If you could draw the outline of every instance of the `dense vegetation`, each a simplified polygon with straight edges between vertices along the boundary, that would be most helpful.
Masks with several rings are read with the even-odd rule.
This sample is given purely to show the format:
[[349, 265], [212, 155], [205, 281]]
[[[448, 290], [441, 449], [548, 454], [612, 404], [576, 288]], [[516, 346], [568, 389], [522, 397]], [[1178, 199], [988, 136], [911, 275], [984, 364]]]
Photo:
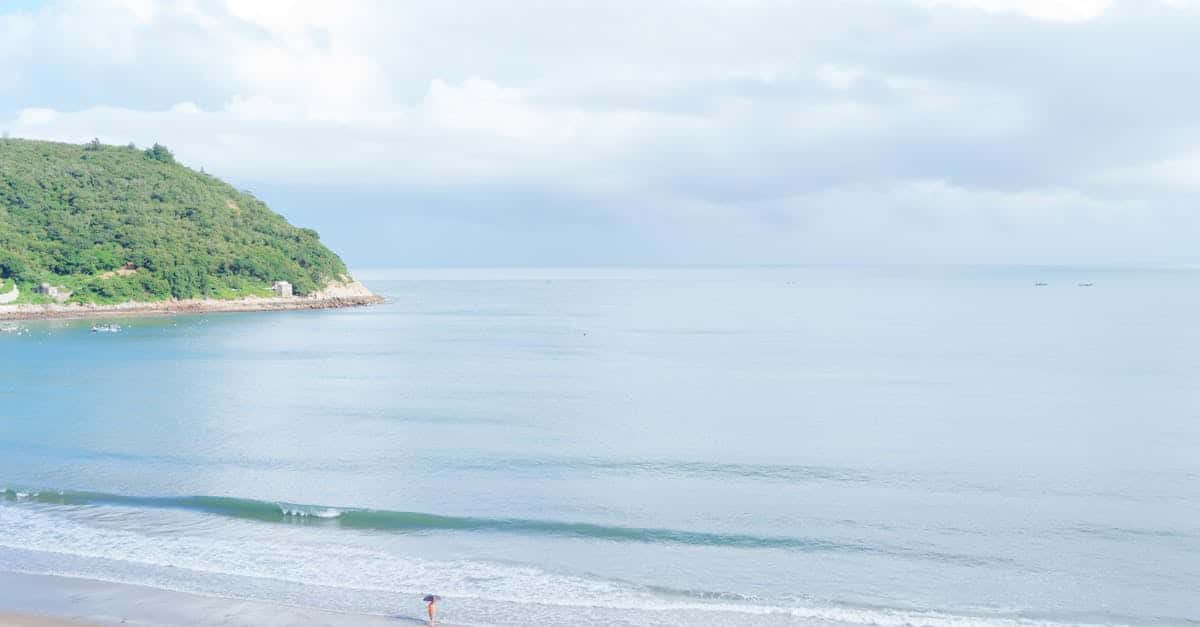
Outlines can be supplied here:
[[71, 301], [104, 303], [202, 297], [231, 298], [252, 294], [266, 295], [273, 280], [290, 281], [299, 294], [311, 293], [348, 273], [339, 257], [320, 243], [316, 231], [294, 227], [256, 198], [206, 174], [178, 165], [168, 149], [157, 144], [148, 150], [104, 145], [96, 141], [79, 145], [0, 138], [0, 280], [0, 284], [16, 283], [22, 290], [21, 302], [39, 302], [32, 288], [43, 281], [72, 291]]

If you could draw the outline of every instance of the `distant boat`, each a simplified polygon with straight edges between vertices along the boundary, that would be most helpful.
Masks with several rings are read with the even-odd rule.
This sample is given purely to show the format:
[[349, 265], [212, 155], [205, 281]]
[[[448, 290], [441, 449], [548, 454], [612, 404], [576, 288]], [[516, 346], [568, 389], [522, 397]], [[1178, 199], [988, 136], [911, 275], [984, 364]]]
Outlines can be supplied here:
[[21, 334], [23, 331], [22, 327], [16, 324], [4, 324], [0, 326], [0, 333], [14, 333]]
[[1036, 282], [1035, 285], [1037, 287], [1041, 287], [1046, 286], [1049, 284], [1045, 282]]
[[90, 329], [94, 333], [116, 333], [122, 330], [121, 326], [116, 324], [105, 324], [101, 325], [95, 325]]
[[1083, 287], [1090, 287], [1094, 285], [1094, 283], [1090, 282], [1081, 282], [1076, 284], [1078, 285], [1076, 286]]

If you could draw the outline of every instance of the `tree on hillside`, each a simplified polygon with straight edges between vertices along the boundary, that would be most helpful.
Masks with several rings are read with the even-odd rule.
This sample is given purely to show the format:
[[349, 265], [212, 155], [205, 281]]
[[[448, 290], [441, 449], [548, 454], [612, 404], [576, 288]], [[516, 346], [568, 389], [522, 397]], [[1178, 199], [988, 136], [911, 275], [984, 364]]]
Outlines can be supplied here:
[[172, 164], [176, 162], [171, 151], [166, 147], [160, 144], [156, 143], [153, 146], [145, 151], [145, 155], [151, 159], [165, 163]]
[[0, 251], [0, 278], [4, 278], [23, 279], [28, 272], [28, 266], [23, 260], [11, 253], [4, 251]]

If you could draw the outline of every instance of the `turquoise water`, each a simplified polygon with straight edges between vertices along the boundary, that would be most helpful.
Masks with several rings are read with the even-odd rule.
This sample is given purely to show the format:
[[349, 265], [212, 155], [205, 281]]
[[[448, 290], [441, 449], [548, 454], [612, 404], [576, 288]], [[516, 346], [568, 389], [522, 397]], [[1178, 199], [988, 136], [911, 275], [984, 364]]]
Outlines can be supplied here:
[[62, 574], [363, 613], [418, 616], [422, 593], [441, 593], [447, 620], [472, 624], [791, 625], [1194, 624], [1200, 617], [1200, 348], [1200, 271], [1043, 268], [774, 268], [681, 270], [438, 270], [361, 272], [389, 304], [358, 310], [132, 319], [116, 334], [92, 334], [89, 322], [22, 322], [27, 334], [0, 333], [0, 570]]

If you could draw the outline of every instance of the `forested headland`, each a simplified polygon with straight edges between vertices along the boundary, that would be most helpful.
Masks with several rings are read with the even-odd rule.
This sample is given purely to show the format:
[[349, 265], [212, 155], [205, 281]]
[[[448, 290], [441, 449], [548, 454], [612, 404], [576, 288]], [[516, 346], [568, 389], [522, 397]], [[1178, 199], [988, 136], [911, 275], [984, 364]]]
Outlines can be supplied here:
[[293, 226], [258, 199], [206, 173], [194, 171], [177, 162], [168, 148], [157, 144], [149, 148], [106, 145], [96, 141], [80, 145], [7, 138], [0, 139], [0, 286], [19, 286], [19, 303], [49, 303], [52, 297], [35, 293], [35, 286], [47, 283], [69, 293], [68, 302], [101, 304], [200, 298], [234, 299], [249, 296], [270, 296], [273, 281], [289, 281], [298, 295], [312, 294], [332, 283], [350, 280], [343, 260], [322, 244], [316, 231]]

